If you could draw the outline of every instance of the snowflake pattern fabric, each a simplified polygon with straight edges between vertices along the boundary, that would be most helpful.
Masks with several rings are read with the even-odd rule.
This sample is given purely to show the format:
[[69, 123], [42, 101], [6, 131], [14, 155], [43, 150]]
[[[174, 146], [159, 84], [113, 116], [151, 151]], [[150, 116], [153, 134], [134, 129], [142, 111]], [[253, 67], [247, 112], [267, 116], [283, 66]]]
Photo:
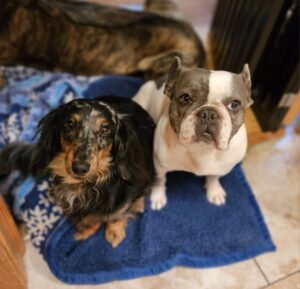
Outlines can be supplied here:
[[0, 66], [0, 77], [5, 86], [0, 87], [0, 150], [4, 145], [15, 141], [32, 142], [36, 136], [37, 132], [37, 125], [40, 119], [51, 110], [64, 103], [68, 102], [73, 99], [83, 97], [83, 91], [93, 82], [100, 77], [76, 77], [69, 74], [61, 73], [55, 73], [45, 72], [23, 67], [6, 67]]
[[22, 214], [22, 219], [30, 236], [30, 238], [34, 246], [41, 252], [43, 251], [44, 242], [46, 241], [47, 236], [51, 234], [57, 223], [61, 220], [62, 214], [62, 210], [60, 207], [56, 206], [52, 196], [51, 195], [49, 189], [49, 180], [45, 179], [41, 179], [36, 186], [36, 190], [31, 191], [30, 199], [35, 200], [36, 204], [34, 207], [25, 208], [25, 204], [23, 207]]
[[[29, 143], [35, 142], [37, 135], [37, 126], [40, 119], [51, 110], [62, 104], [70, 101], [75, 98], [83, 97], [83, 91], [92, 83], [101, 77], [77, 77], [64, 73], [54, 73], [39, 71], [34, 69], [22, 67], [6, 67], [0, 66], [0, 76], [1, 80], [0, 95], [0, 149], [7, 144], [12, 142], [19, 141]], [[16, 198], [14, 211], [17, 216], [23, 220], [35, 247], [42, 253], [45, 242], [57, 223], [61, 220], [61, 209], [55, 205], [49, 193], [49, 188], [50, 184], [48, 179], [42, 179], [36, 184], [32, 178], [28, 178], [24, 180], [18, 176], [12, 181], [13, 185], [8, 187], [14, 194]], [[25, 198], [30, 192], [30, 198]]]

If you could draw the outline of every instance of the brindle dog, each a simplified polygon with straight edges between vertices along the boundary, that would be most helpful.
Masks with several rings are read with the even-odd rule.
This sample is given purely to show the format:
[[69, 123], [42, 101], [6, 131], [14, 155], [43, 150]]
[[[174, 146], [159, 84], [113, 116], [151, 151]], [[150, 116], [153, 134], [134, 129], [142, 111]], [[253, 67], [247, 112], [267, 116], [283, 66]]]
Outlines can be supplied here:
[[26, 65], [49, 70], [55, 70], [84, 75], [109, 74], [132, 74], [141, 73], [147, 78], [155, 78], [163, 75], [168, 71], [171, 60], [175, 56], [179, 56], [187, 66], [203, 66], [205, 59], [205, 53], [200, 39], [189, 23], [170, 17], [166, 17], [153, 12], [153, 4], [150, 11], [137, 12], [91, 3], [66, 0], [1, 0], [0, 5], [0, 65]]

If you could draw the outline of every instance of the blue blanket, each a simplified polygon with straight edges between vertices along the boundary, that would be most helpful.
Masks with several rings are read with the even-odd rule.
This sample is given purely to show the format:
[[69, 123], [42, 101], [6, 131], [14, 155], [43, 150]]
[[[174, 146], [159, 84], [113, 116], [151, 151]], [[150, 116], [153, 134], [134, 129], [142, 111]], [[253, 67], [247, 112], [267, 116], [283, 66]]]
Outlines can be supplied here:
[[[218, 207], [210, 204], [206, 201], [202, 178], [183, 172], [169, 173], [167, 179], [168, 204], [162, 211], [152, 212], [146, 199], [146, 212], [128, 223], [126, 238], [115, 250], [105, 241], [102, 228], [90, 238], [84, 241], [74, 241], [74, 228], [62, 215], [60, 208], [56, 206], [48, 192], [49, 180], [44, 178], [35, 183], [30, 177], [13, 188], [17, 196], [19, 213], [27, 228], [34, 245], [42, 255], [55, 276], [65, 282], [73, 284], [98, 284], [118, 280], [130, 279], [142, 276], [157, 274], [178, 265], [199, 268], [224, 265], [254, 257], [259, 254], [275, 249], [254, 196], [239, 165], [221, 181], [228, 194], [226, 206]], [[19, 80], [14, 73], [23, 67], [15, 69], [4, 69], [9, 76], [11, 88], [0, 91], [0, 141], [4, 144], [15, 138], [32, 142], [36, 132], [36, 120], [55, 106], [76, 96], [92, 97], [113, 94], [125, 97], [131, 97], [143, 82], [139, 79], [128, 77], [108, 77], [88, 79], [77, 78], [64, 74], [50, 74], [29, 70], [26, 79], [30, 86], [24, 84], [24, 79]], [[19, 121], [11, 123], [8, 130], [8, 120], [15, 113], [14, 119], [21, 119], [20, 108], [24, 109], [23, 114], [27, 115], [23, 123]], [[58, 86], [66, 84], [67, 89], [58, 89]], [[42, 86], [35, 86], [42, 81]], [[12, 110], [12, 115], [6, 112]], [[30, 87], [28, 92], [25, 87]]]

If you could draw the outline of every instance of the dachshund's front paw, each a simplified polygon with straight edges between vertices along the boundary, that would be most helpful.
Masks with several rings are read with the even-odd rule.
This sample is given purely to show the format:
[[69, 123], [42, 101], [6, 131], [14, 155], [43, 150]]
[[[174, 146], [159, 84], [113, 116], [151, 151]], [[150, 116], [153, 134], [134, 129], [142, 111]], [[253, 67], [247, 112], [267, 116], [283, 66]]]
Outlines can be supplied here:
[[123, 241], [126, 236], [126, 230], [127, 222], [127, 218], [122, 218], [120, 219], [115, 221], [107, 224], [105, 232], [105, 239], [111, 244], [113, 248], [115, 248]]
[[116, 230], [112, 228], [107, 228], [105, 232], [105, 237], [107, 241], [111, 244], [113, 248], [115, 248], [123, 241], [126, 236], [125, 230]]

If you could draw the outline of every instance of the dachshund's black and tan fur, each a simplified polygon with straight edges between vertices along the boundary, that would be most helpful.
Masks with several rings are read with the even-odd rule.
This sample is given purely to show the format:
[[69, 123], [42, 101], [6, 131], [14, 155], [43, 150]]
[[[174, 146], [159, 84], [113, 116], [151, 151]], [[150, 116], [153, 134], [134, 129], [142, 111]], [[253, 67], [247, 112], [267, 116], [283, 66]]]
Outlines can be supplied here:
[[[147, 78], [155, 78], [166, 74], [174, 56], [180, 56], [186, 65], [202, 67], [205, 60], [205, 53], [200, 39], [189, 23], [169, 17], [165, 17], [153, 12], [155, 6], [151, 8], [151, 12], [146, 11], [138, 12], [128, 11], [123, 9], [96, 4], [67, 0], [0, 0], [0, 65], [15, 65], [19, 64], [37, 67], [43, 69], [64, 71], [83, 75], [108, 74], [132, 74], [141, 73]], [[146, 7], [148, 7], [151, 1], [147, 1]]]
[[114, 97], [106, 97], [92, 100], [86, 100], [82, 99], [74, 100], [52, 111], [41, 120], [39, 125], [40, 135], [37, 144], [25, 144], [15, 143], [7, 146], [0, 152], [0, 175], [4, 178], [13, 170], [18, 169], [25, 175], [31, 175], [38, 177], [47, 173], [51, 174], [53, 178], [51, 190], [58, 205], [62, 207], [64, 212], [74, 223], [77, 229], [75, 238], [79, 240], [86, 239], [96, 231], [102, 223], [106, 223], [105, 238], [115, 247], [124, 239], [127, 220], [135, 213], [143, 211], [143, 198], [147, 191], [154, 181], [155, 175], [152, 151], [153, 145], [154, 123], [148, 115], [138, 104], [126, 99]]

